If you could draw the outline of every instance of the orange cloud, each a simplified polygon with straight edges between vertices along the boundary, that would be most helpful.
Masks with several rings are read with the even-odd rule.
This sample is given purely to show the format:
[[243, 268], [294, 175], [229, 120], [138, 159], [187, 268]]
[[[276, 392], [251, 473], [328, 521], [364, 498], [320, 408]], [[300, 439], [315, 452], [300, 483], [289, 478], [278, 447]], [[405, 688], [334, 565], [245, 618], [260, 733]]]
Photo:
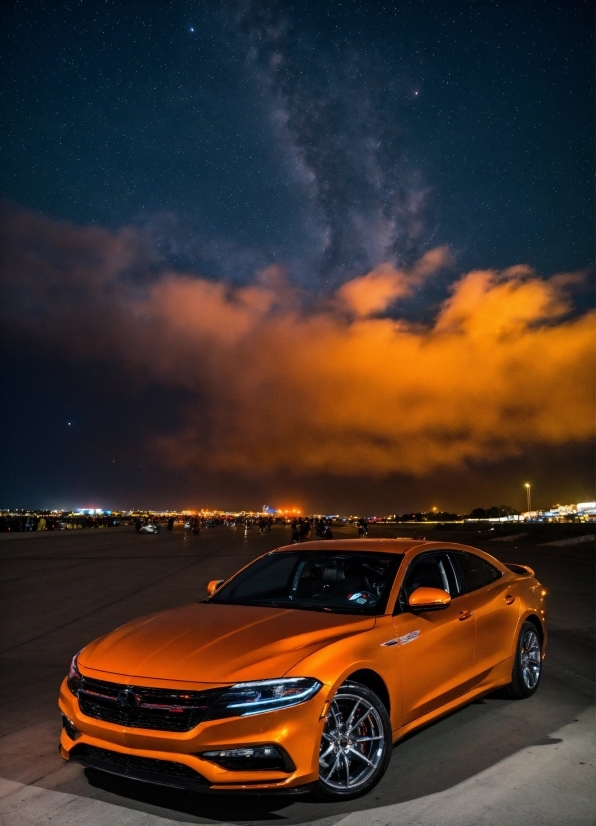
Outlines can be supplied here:
[[146, 264], [131, 256], [136, 244], [134, 234], [98, 232], [48, 224], [34, 254], [23, 218], [18, 239], [7, 252], [11, 262], [3, 285], [10, 293], [9, 327], [14, 335], [68, 351], [73, 357], [109, 359], [140, 381], [180, 387], [197, 402], [187, 406], [185, 424], [176, 433], [153, 437], [151, 447], [169, 465], [244, 471], [376, 475], [404, 473], [422, 476], [474, 460], [497, 461], [543, 446], [581, 443], [594, 436], [594, 313], [571, 317], [567, 287], [578, 276], [565, 274], [546, 280], [522, 265], [503, 271], [474, 271], [460, 277], [428, 326], [412, 325], [405, 318], [382, 316], [384, 310], [449, 261], [446, 249], [433, 250], [406, 272], [386, 265], [345, 284], [326, 302], [306, 301], [272, 269], [246, 287], [235, 287], [186, 274], [163, 272], [155, 275], [149, 287], [125, 286], [122, 271]]
[[398, 269], [387, 263], [378, 266], [372, 272], [345, 283], [337, 292], [338, 306], [344, 308], [353, 315], [362, 318], [383, 312], [398, 299], [410, 295], [415, 288], [436, 271], [449, 265], [452, 259], [447, 247], [439, 247], [428, 252], [409, 269]]
[[[503, 273], [474, 272], [462, 277], [428, 329], [419, 329], [402, 320], [383, 318], [347, 320], [329, 309], [307, 316], [297, 308], [269, 312], [274, 298], [265, 291], [255, 301], [255, 288], [243, 288], [209, 302], [212, 288], [201, 281], [184, 282], [194, 296], [193, 324], [185, 320], [182, 338], [177, 278], [168, 287], [157, 285], [149, 302], [157, 326], [168, 339], [162, 350], [159, 370], [162, 381], [175, 369], [181, 350], [186, 350], [187, 380], [209, 398], [211, 426], [208, 443], [190, 418], [184, 431], [159, 441], [159, 449], [171, 464], [206, 463], [212, 467], [313, 472], [390, 474], [396, 471], [420, 475], [475, 459], [496, 460], [523, 452], [537, 444], [559, 444], [587, 439], [594, 433], [594, 397], [591, 364], [594, 342], [593, 314], [564, 321], [568, 306], [559, 284], [518, 269]], [[193, 368], [189, 360], [194, 352], [198, 359]], [[164, 301], [164, 289], [173, 299]]]

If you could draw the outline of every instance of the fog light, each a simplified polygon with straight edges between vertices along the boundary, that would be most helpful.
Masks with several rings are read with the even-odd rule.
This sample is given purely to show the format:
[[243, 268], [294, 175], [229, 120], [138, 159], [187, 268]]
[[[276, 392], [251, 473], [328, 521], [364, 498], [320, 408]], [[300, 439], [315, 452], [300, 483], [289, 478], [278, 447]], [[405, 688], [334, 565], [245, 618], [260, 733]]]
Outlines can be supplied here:
[[203, 752], [200, 756], [205, 759], [229, 770], [242, 771], [275, 771], [292, 772], [296, 768], [288, 755], [281, 747], [274, 745], [265, 745], [263, 746], [251, 746]]
[[71, 740], [75, 741], [81, 736], [81, 732], [78, 730], [74, 724], [66, 715], [62, 714], [62, 721], [63, 727], [67, 735]]

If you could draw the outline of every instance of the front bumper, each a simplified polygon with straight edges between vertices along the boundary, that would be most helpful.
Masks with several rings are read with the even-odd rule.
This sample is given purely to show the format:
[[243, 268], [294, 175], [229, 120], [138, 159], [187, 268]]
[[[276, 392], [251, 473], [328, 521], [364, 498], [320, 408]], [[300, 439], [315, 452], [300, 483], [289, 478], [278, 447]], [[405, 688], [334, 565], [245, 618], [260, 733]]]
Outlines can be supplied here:
[[[206, 721], [187, 732], [171, 732], [124, 727], [86, 716], [80, 711], [78, 700], [69, 690], [65, 679], [60, 687], [59, 706], [62, 713], [71, 721], [78, 733], [74, 740], [63, 727], [60, 740], [60, 753], [63, 758], [87, 766], [142, 781], [198, 791], [290, 791], [318, 780], [318, 762], [319, 746], [324, 724], [323, 712], [329, 689], [326, 685], [309, 701], [286, 709], [249, 716]], [[294, 771], [268, 770], [234, 770], [226, 769], [200, 756], [202, 752], [270, 744], [277, 745], [287, 753], [295, 767]]]

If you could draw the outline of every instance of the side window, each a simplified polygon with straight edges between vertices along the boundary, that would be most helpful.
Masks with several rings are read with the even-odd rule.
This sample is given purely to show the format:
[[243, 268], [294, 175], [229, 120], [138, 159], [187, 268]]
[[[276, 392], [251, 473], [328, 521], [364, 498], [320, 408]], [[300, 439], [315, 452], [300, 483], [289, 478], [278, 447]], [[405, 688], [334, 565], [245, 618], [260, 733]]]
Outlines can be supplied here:
[[456, 576], [449, 555], [444, 553], [424, 554], [412, 562], [408, 571], [396, 605], [396, 614], [407, 610], [407, 602], [411, 594], [419, 587], [431, 587], [446, 591], [454, 598], [458, 593], [458, 586]]
[[470, 553], [457, 551], [453, 553], [462, 574], [464, 589], [466, 592], [475, 590], [494, 581], [502, 576], [502, 573], [489, 563], [480, 557]]

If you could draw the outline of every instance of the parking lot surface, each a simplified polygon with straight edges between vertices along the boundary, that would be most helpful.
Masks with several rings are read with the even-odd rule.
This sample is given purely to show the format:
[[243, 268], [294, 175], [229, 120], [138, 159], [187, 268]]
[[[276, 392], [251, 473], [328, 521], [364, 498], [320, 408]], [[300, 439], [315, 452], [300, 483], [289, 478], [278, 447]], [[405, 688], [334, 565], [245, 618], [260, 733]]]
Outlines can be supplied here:
[[[208, 580], [226, 577], [255, 556], [290, 541], [290, 529], [278, 527], [260, 537], [256, 529], [218, 527], [190, 536], [180, 528], [154, 536], [138, 536], [131, 527], [38, 534], [0, 535], [1, 588], [0, 601], [0, 674], [3, 712], [0, 721], [0, 822], [8, 826], [97, 824], [101, 826], [165, 826], [169, 824], [317, 824], [321, 826], [389, 826], [471, 826], [506, 823], [510, 826], [589, 826], [594, 823], [594, 564], [584, 553], [572, 558], [573, 550], [542, 548], [529, 544], [473, 542], [501, 559], [531, 565], [549, 593], [549, 645], [542, 683], [534, 698], [518, 702], [491, 696], [483, 699], [410, 736], [395, 747], [389, 770], [379, 785], [366, 797], [346, 803], [322, 804], [306, 798], [209, 796], [175, 791], [109, 776], [64, 763], [58, 754], [59, 721], [57, 691], [72, 656], [89, 641], [138, 616], [203, 598]], [[408, 535], [398, 526], [374, 526], [370, 536]], [[354, 528], [335, 530], [336, 537], [355, 536]], [[436, 534], [436, 538], [464, 541], [461, 536]]]

